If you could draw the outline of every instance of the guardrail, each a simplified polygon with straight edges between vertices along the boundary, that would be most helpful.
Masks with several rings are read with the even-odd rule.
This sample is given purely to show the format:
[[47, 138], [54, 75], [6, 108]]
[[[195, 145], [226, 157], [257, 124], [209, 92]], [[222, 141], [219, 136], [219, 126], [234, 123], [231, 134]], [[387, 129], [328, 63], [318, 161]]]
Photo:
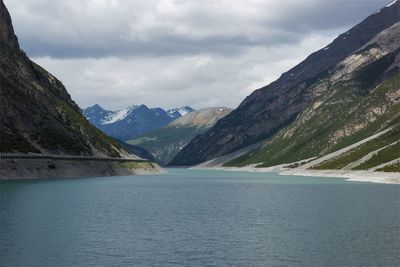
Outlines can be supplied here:
[[31, 154], [0, 154], [0, 160], [67, 160], [90, 161], [108, 161], [131, 162], [149, 162], [149, 160], [140, 158], [131, 158], [133, 159], [126, 158], [122, 158], [102, 157], [80, 156], [73, 156], [53, 155]]

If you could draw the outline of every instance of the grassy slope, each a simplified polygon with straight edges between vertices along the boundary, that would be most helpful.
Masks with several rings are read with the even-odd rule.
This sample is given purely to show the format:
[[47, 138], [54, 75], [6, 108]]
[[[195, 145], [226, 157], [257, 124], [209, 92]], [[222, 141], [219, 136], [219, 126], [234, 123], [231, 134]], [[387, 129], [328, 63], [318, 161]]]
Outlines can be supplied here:
[[[331, 159], [323, 162], [313, 167], [313, 169], [340, 169], [355, 161], [380, 148], [387, 146], [400, 139], [400, 125], [398, 125], [388, 132], [351, 150], [338, 156]], [[377, 158], [378, 165], [385, 162], [383, 158]], [[400, 155], [396, 155], [399, 157]]]
[[382, 168], [378, 169], [377, 170], [377, 171], [390, 172], [400, 172], [400, 162], [397, 163], [388, 165]]
[[[70, 127], [77, 131], [79, 130], [84, 137], [95, 147], [100, 150], [104, 152], [109, 156], [114, 157], [120, 157], [120, 153], [115, 149], [121, 149], [120, 145], [116, 141], [109, 137], [93, 126], [85, 119], [83, 115], [77, 112], [64, 102], [58, 99], [54, 99], [54, 101], [57, 105], [61, 112], [65, 115], [67, 123]], [[56, 138], [57, 142], [59, 142], [60, 138]]]
[[371, 157], [371, 158], [360, 165], [354, 168], [356, 170], [363, 170], [375, 167], [381, 164], [391, 161], [400, 157], [400, 143], [398, 142], [385, 148], [380, 151], [375, 155]]
[[141, 169], [156, 170], [155, 165], [151, 162], [122, 162], [117, 164], [123, 168], [137, 169]]
[[132, 140], [128, 141], [129, 144], [135, 145], [141, 147], [145, 149], [151, 153], [159, 160], [165, 164], [169, 163], [173, 158], [177, 154], [181, 148], [197, 135], [204, 132], [204, 128], [190, 127], [164, 127], [153, 132]]
[[[303, 123], [298, 118], [293, 124], [276, 135], [259, 150], [251, 152], [226, 164], [228, 166], [242, 166], [255, 163], [259, 163], [263, 167], [292, 162], [332, 152], [361, 140], [383, 129], [400, 121], [400, 104], [392, 105], [382, 114], [371, 114], [371, 110], [375, 107], [381, 107], [387, 105], [386, 94], [394, 91], [398, 88], [400, 81], [400, 74], [384, 82], [370, 93], [361, 89], [365, 86], [357, 82], [357, 78], [365, 76], [365, 73], [360, 73], [353, 82], [343, 83], [338, 83], [330, 89], [333, 93], [326, 102], [314, 110], [310, 118]], [[366, 126], [352, 134], [339, 138], [332, 142], [334, 134], [339, 129], [343, 129], [350, 125], [363, 125], [364, 123]], [[285, 131], [294, 129], [293, 135], [288, 136], [284, 135]], [[370, 84], [370, 80], [366, 81]]]

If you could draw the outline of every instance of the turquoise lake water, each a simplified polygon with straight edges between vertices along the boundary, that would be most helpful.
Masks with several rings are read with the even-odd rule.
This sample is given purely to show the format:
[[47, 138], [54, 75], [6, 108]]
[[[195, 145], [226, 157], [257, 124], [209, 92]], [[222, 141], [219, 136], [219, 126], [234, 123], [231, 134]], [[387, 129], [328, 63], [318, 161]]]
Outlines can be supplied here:
[[142, 176], [22, 181], [0, 181], [0, 266], [208, 266], [400, 266], [400, 186], [379, 184], [350, 182], [337, 178], [282, 176], [272, 173], [252, 173], [203, 170], [169, 169], [166, 174]]

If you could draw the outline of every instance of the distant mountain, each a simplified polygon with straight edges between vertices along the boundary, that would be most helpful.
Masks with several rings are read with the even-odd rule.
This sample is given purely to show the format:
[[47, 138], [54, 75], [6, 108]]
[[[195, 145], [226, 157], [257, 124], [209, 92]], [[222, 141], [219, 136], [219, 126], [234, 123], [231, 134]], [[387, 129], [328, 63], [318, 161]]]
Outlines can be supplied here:
[[152, 154], [145, 149], [134, 145], [129, 144], [123, 141], [116, 139], [114, 139], [116, 142], [128, 152], [136, 156], [139, 156], [140, 158], [149, 160], [153, 162], [157, 161], [156, 160]]
[[194, 109], [189, 106], [184, 106], [186, 107], [171, 109], [172, 110], [167, 110], [167, 112], [171, 117], [176, 118], [183, 116], [188, 113], [195, 111]]
[[106, 110], [97, 104], [82, 110], [83, 114], [89, 121], [91, 123], [106, 134], [112, 137], [122, 140], [128, 140], [162, 127], [185, 114], [194, 110], [188, 106], [165, 111], [163, 108], [149, 108], [144, 105], [137, 106], [135, 105], [119, 110], [114, 111]]
[[191, 112], [173, 121], [166, 126], [132, 140], [128, 141], [129, 143], [143, 148], [147, 150], [160, 162], [164, 164], [168, 164], [178, 152], [196, 136], [203, 133], [215, 124], [219, 120], [231, 112], [231, 109], [223, 107], [212, 108], [202, 109], [198, 111]]
[[[255, 91], [242, 102], [239, 107], [218, 122], [209, 130], [193, 139], [175, 158], [171, 164], [176, 165], [193, 165], [228, 155], [257, 143], [264, 143], [260, 148], [254, 148], [246, 154], [226, 164], [240, 166], [251, 164], [267, 166], [298, 161], [313, 157], [318, 157], [355, 143], [383, 130], [388, 129], [400, 121], [400, 82], [399, 71], [400, 59], [399, 52], [400, 46], [399, 1], [395, 1], [376, 12], [354, 27], [336, 38], [331, 44], [312, 54], [299, 64], [284, 74], [276, 81]], [[399, 156], [392, 153], [391, 158]]]
[[63, 85], [59, 80], [44, 69], [30, 60], [20, 48], [18, 40], [14, 32], [10, 16], [2, 0], [0, 0], [0, 44], [1, 48], [0, 59], [0, 153], [33, 153], [71, 155], [88, 155], [119, 157], [128, 156], [128, 153], [115, 142], [91, 125], [82, 115], [80, 109], [72, 99]]

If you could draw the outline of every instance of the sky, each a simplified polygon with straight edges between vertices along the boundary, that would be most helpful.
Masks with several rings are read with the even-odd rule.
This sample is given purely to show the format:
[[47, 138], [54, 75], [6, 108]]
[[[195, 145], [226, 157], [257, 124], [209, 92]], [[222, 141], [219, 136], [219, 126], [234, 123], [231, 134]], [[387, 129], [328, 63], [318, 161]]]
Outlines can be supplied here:
[[383, 0], [67, 0], [3, 0], [9, 10], [20, 45], [33, 60], [61, 80], [77, 104], [83, 108], [97, 104], [114, 111], [131, 105], [145, 104], [150, 107], [174, 108], [189, 105], [196, 109], [219, 106], [235, 108], [251, 92], [277, 79], [281, 74], [302, 61], [311, 53], [326, 46], [336, 37], [361, 21], [366, 17], [390, 2]]

